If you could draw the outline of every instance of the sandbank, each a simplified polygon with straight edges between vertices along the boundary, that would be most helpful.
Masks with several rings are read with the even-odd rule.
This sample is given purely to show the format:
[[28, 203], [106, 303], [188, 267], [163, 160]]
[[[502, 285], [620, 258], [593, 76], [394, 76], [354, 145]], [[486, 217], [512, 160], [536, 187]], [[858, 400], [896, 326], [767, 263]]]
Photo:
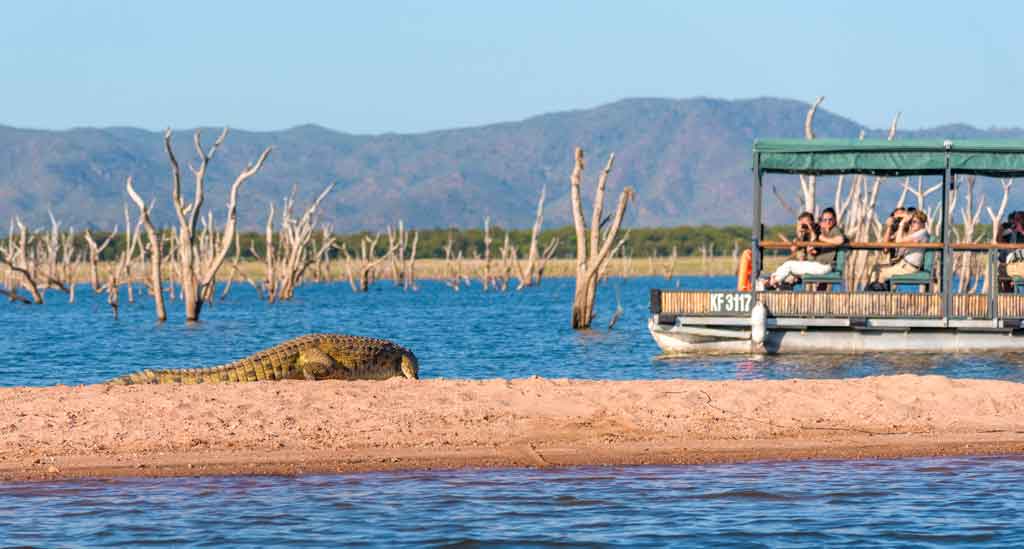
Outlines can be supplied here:
[[716, 381], [595, 381], [535, 378], [480, 380], [296, 381], [217, 385], [0, 387], [0, 479], [11, 481], [93, 477], [335, 473], [421, 469], [540, 467], [710, 463], [767, 460], [884, 458], [1024, 453], [1024, 384], [1001, 381], [951, 379], [939, 376], [902, 375], [844, 380]]

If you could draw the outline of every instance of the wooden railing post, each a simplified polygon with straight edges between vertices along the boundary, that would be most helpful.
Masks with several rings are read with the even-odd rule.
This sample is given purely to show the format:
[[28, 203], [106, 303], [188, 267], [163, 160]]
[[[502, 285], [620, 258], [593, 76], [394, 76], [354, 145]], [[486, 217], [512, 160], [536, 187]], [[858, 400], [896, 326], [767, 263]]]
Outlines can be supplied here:
[[945, 152], [945, 167], [943, 178], [941, 209], [941, 224], [943, 251], [942, 256], [942, 273], [941, 289], [943, 294], [942, 309], [944, 325], [948, 327], [948, 321], [952, 312], [952, 254], [950, 246], [951, 234], [951, 228], [949, 206], [949, 192], [955, 183], [951, 169], [950, 160], [950, 151], [953, 143], [947, 140], [944, 144]]
[[987, 254], [988, 291], [989, 311], [989, 316], [993, 322], [993, 327], [998, 327], [998, 322], [997, 297], [999, 290], [998, 270], [997, 266], [998, 254], [997, 250], [990, 249]]
[[751, 287], [752, 297], [756, 297], [757, 286], [756, 281], [761, 276], [762, 260], [762, 251], [761, 247], [762, 229], [762, 202], [763, 174], [760, 168], [760, 154], [755, 152], [753, 161], [754, 177], [753, 202], [753, 214], [751, 240], [752, 263], [751, 278]]

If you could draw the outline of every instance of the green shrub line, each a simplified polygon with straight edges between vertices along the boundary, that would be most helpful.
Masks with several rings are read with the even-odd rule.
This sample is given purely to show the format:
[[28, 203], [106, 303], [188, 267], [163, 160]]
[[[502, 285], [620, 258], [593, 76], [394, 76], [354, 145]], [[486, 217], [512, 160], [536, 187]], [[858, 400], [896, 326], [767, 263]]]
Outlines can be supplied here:
[[[700, 255], [702, 245], [713, 246], [714, 256], [731, 255], [736, 243], [741, 250], [750, 246], [750, 227], [737, 225], [725, 226], [691, 226], [622, 229], [619, 236], [629, 233], [627, 243], [622, 247], [625, 253], [633, 257], [670, 256], [675, 245], [679, 257]], [[444, 258], [444, 248], [451, 236], [454, 250], [463, 252], [464, 257], [471, 258], [474, 252], [483, 255], [483, 228], [434, 228], [430, 229], [418, 229], [417, 259]], [[555, 254], [557, 258], [575, 258], [576, 241], [574, 227], [565, 226], [542, 231], [539, 241], [541, 250], [554, 236], [560, 240]], [[255, 259], [250, 252], [250, 244], [262, 258], [266, 248], [264, 232], [241, 232], [240, 239], [243, 259]], [[530, 229], [515, 229], [508, 231], [510, 239], [522, 258], [528, 254], [531, 233]], [[364, 232], [335, 235], [338, 245], [345, 243], [352, 254], [358, 254], [363, 236], [373, 237], [376, 233]], [[125, 247], [124, 233], [119, 233], [101, 255], [101, 261], [113, 260]], [[505, 228], [491, 227], [491, 256], [497, 257], [505, 236]], [[793, 232], [792, 225], [765, 227], [765, 239], [777, 240], [777, 233], [789, 235]], [[375, 249], [378, 256], [387, 250], [388, 242], [386, 232], [382, 232]], [[75, 247], [80, 250], [88, 250], [84, 237], [79, 231], [75, 237]], [[988, 241], [989, 225], [975, 227], [983, 242]], [[99, 243], [106, 239], [108, 232], [93, 231], [93, 239]], [[174, 233], [165, 228], [161, 236], [165, 243]], [[334, 249], [330, 255], [336, 259], [342, 254]], [[235, 253], [232, 249], [229, 258]]]

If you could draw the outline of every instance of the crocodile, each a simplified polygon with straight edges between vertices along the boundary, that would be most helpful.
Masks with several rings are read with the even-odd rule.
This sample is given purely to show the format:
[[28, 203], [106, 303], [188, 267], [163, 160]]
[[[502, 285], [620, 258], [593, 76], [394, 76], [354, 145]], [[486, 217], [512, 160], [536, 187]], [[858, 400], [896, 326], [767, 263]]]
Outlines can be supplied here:
[[147, 369], [110, 380], [106, 383], [119, 385], [180, 383], [185, 384], [242, 382], [254, 381], [343, 379], [386, 379], [392, 377], [418, 378], [418, 361], [411, 351], [388, 340], [338, 334], [311, 334], [289, 340], [231, 363], [212, 367], [156, 370]]

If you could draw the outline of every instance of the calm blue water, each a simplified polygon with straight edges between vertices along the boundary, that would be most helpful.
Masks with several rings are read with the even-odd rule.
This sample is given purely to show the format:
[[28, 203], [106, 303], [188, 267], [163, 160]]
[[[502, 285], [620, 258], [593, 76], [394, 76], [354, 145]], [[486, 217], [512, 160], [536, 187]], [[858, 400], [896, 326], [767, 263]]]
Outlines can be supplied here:
[[78, 482], [0, 484], [0, 533], [5, 545], [58, 546], [328, 547], [362, 545], [569, 547], [611, 546], [820, 547], [850, 546], [933, 547], [950, 545], [1008, 547], [1023, 545], [1021, 482], [1024, 460], [1004, 459], [937, 459], [894, 461], [771, 463], [657, 468], [647, 467], [538, 470], [383, 473], [336, 476], [95, 480]]
[[[0, 336], [5, 344], [0, 360], [0, 386], [94, 383], [141, 368], [204, 367], [231, 361], [294, 336], [315, 332], [340, 332], [390, 338], [416, 352], [424, 378], [519, 378], [532, 376], [601, 379], [657, 379], [672, 378], [721, 379], [844, 378], [900, 373], [933, 374], [958, 377], [1024, 380], [1024, 355], [866, 356], [773, 357], [756, 361], [747, 356], [658, 360], [659, 351], [645, 328], [650, 287], [731, 288], [734, 277], [707, 278], [691, 277], [669, 281], [660, 278], [613, 280], [601, 287], [593, 332], [577, 332], [569, 328], [573, 280], [547, 279], [540, 287], [521, 292], [482, 292], [476, 287], [455, 292], [441, 283], [425, 281], [418, 292], [405, 292], [385, 281], [366, 294], [353, 294], [346, 283], [301, 286], [294, 301], [272, 305], [259, 301], [251, 288], [236, 285], [226, 301], [204, 310], [199, 325], [185, 326], [180, 302], [170, 303], [170, 321], [163, 326], [155, 324], [149, 298], [129, 305], [123, 295], [120, 320], [113, 319], [105, 299], [80, 286], [77, 304], [68, 304], [64, 295], [50, 292], [43, 307], [0, 303]], [[605, 328], [616, 307], [616, 293], [624, 313], [612, 331]]]
[[[1018, 458], [960, 459], [771, 463], [705, 466], [395, 473], [321, 476], [95, 480], [52, 483], [0, 483], [0, 546], [326, 546], [349, 545], [562, 546], [640, 545], [657, 546], [1011, 546], [1024, 544], [1019, 487], [1024, 484], [1024, 461]], [[140, 368], [200, 367], [229, 361], [294, 336], [323, 330], [392, 338], [417, 352], [424, 377], [477, 378], [542, 376], [600, 379], [697, 378], [701, 379], [836, 378], [902, 373], [1024, 380], [1021, 355], [805, 357], [771, 358], [661, 359], [645, 328], [649, 287], [730, 288], [732, 277], [612, 281], [601, 288], [594, 331], [583, 333], [568, 329], [572, 280], [551, 280], [528, 292], [484, 293], [473, 287], [456, 293], [440, 283], [422, 282], [420, 291], [406, 293], [384, 282], [366, 294], [354, 294], [342, 283], [301, 287], [294, 302], [272, 305], [258, 301], [252, 289], [237, 285], [228, 299], [205, 311], [199, 325], [184, 326], [179, 302], [171, 303], [171, 322], [155, 325], [149, 300], [123, 304], [120, 321], [113, 319], [103, 298], [80, 288], [79, 303], [67, 305], [65, 296], [51, 293], [45, 306], [0, 305], [0, 386], [93, 383]], [[604, 329], [619, 300], [625, 313], [612, 331]]]

